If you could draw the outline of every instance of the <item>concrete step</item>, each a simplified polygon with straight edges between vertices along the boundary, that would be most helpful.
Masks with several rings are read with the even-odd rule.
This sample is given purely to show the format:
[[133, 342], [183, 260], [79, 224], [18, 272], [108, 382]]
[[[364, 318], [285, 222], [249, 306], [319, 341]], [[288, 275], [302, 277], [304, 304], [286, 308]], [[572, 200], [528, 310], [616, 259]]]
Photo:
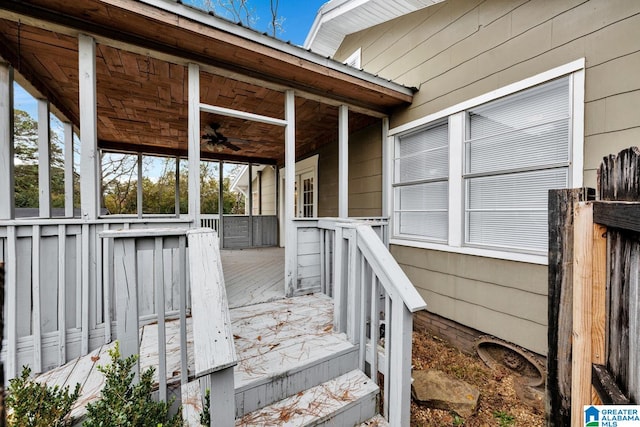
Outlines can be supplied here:
[[236, 427], [283, 426], [297, 427], [310, 426], [322, 426], [326, 425], [350, 427], [359, 425], [365, 421], [371, 419], [377, 412], [377, 396], [379, 392], [378, 386], [360, 370], [354, 370], [345, 374], [275, 403], [247, 414], [236, 420]]

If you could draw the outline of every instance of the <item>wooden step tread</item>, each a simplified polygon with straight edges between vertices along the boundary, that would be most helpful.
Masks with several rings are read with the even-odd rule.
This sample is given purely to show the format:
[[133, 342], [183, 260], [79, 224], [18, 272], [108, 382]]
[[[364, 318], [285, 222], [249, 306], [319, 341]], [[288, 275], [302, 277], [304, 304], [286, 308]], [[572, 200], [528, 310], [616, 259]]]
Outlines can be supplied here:
[[[236, 421], [236, 427], [265, 426], [293, 426], [298, 427], [321, 424], [326, 421], [333, 419], [337, 414], [351, 412], [348, 417], [356, 422], [342, 420], [339, 425], [356, 425], [370, 418], [373, 414], [368, 412], [375, 410], [375, 401], [379, 388], [372, 380], [359, 370], [355, 370], [348, 373], [256, 411], [249, 413]], [[364, 403], [362, 411], [358, 406]]]
[[366, 421], [359, 426], [361, 427], [388, 427], [389, 425], [388, 421], [382, 416], [378, 414], [374, 417]]

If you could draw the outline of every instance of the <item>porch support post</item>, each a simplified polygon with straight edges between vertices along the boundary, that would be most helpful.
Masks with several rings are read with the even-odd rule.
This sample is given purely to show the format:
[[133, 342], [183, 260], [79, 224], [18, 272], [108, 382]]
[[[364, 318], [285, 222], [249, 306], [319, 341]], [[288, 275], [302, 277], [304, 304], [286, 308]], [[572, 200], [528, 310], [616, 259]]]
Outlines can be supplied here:
[[98, 163], [99, 155], [97, 145], [97, 112], [96, 79], [95, 40], [91, 37], [80, 34], [78, 38], [79, 62], [79, 99], [80, 121], [81, 151], [80, 167], [81, 171], [81, 203], [82, 219], [91, 220], [97, 219], [99, 212], [97, 193], [100, 187], [99, 182], [99, 170]]
[[252, 179], [252, 165], [249, 161], [248, 166], [248, 203], [249, 209], [248, 214], [249, 218], [248, 220], [249, 224], [248, 225], [249, 245], [252, 246], [254, 245], [253, 234], [253, 203], [252, 194], [253, 190]]
[[176, 156], [175, 175], [175, 212], [176, 218], [180, 218], [180, 157]]
[[73, 134], [73, 125], [69, 122], [63, 122], [64, 152], [64, 171], [65, 193], [65, 217], [74, 217], [74, 184], [73, 180], [74, 178], [73, 145], [74, 141]]
[[190, 63], [188, 69], [188, 162], [189, 166], [188, 170], [189, 196], [189, 215], [195, 228], [200, 226], [200, 98], [199, 65]]
[[348, 218], [348, 107], [342, 104], [339, 108], [339, 163], [338, 216], [341, 218]]
[[[10, 64], [4, 62], [0, 62], [0, 201], [0, 219], [13, 219], [15, 214], [14, 201], [14, 151], [13, 130], [14, 126], [13, 103], [13, 69]], [[9, 378], [13, 374], [9, 371]]]
[[38, 148], [38, 168], [39, 184], [38, 188], [39, 198], [39, 217], [44, 218], [51, 218], [51, 158], [50, 135], [50, 115], [49, 102], [45, 99], [37, 99], [38, 111], [37, 122]]
[[294, 208], [295, 176], [295, 98], [293, 89], [285, 92], [285, 119], [287, 123], [285, 130], [285, 187], [284, 191], [285, 195], [284, 207], [285, 231], [285, 293], [288, 296], [292, 296], [297, 286], [297, 231], [293, 220], [295, 216]]
[[219, 165], [219, 199], [218, 216], [219, 214], [218, 223], [218, 232], [220, 249], [224, 248], [224, 221], [223, 217], [224, 207], [224, 184], [223, 186], [224, 172], [223, 170], [224, 162], [220, 160]]
[[391, 212], [392, 189], [391, 182], [391, 171], [393, 151], [393, 139], [388, 136], [389, 128], [389, 120], [387, 116], [382, 119], [382, 133], [381, 137], [382, 149], [382, 210], [381, 215], [389, 219]]
[[142, 154], [138, 152], [137, 159], [137, 189], [136, 193], [137, 197], [137, 214], [138, 218], [143, 218], [143, 175]]

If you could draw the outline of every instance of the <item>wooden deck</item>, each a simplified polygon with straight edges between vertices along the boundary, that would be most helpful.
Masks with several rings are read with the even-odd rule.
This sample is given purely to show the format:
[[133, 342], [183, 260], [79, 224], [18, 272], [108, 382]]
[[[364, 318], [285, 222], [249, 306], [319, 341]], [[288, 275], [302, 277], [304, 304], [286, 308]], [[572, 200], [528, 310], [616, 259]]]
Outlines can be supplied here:
[[231, 250], [222, 250], [221, 254], [227, 293], [230, 308], [242, 307], [284, 298], [284, 249], [278, 247], [270, 248]]
[[[303, 364], [314, 363], [317, 369], [328, 371], [338, 369], [340, 362], [333, 359], [336, 354], [352, 358], [353, 348], [344, 335], [333, 333], [333, 301], [324, 295], [309, 295], [231, 309], [232, 326], [239, 362], [234, 371], [237, 404], [241, 406], [241, 415], [252, 410], [255, 398], [264, 399], [271, 379], [282, 375], [295, 373]], [[38, 380], [52, 384], [73, 387], [77, 382], [83, 385], [81, 397], [72, 413], [76, 417], [83, 415], [86, 403], [97, 400], [105, 379], [96, 367], [110, 363], [107, 352], [114, 344], [109, 344], [67, 364], [41, 375]], [[167, 383], [177, 388], [180, 383], [179, 321], [175, 320], [166, 321], [167, 353]], [[143, 370], [157, 363], [157, 323], [141, 327], [140, 364]], [[299, 379], [292, 378], [289, 382], [300, 382], [300, 389], [304, 390], [309, 379], [307, 373], [302, 372]], [[189, 375], [193, 370], [193, 354], [189, 353]], [[192, 351], [192, 333], [188, 327], [188, 345]]]

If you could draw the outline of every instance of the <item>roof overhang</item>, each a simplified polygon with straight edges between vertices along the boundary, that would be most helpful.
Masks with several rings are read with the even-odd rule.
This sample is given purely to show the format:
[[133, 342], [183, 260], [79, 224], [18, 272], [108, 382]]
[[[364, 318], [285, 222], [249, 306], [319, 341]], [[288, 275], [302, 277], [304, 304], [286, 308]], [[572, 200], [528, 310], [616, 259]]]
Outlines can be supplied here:
[[[5, 0], [0, 3], [0, 57], [13, 65], [17, 75], [41, 96], [50, 100], [54, 111], [59, 111], [65, 119], [78, 126], [78, 35], [91, 35], [97, 44], [98, 140], [100, 148], [182, 156], [186, 151], [187, 128], [186, 67], [190, 62], [200, 65], [201, 102], [277, 118], [284, 117], [284, 91], [294, 89], [296, 97], [296, 153], [306, 153], [337, 137], [337, 108], [346, 104], [351, 112], [349, 128], [356, 130], [412, 101], [414, 90], [345, 65], [171, 0], [87, 0], [70, 2], [43, 0]], [[227, 150], [202, 154], [232, 161], [253, 161], [268, 164], [280, 163], [283, 158], [283, 130], [241, 120], [225, 119], [221, 129], [225, 136], [247, 140], [238, 153]], [[202, 112], [202, 126], [221, 119]]]
[[398, 17], [438, 3], [444, 0], [331, 0], [323, 5], [319, 10], [305, 42], [304, 47], [324, 56], [332, 57], [341, 44], [345, 36], [388, 21]]

